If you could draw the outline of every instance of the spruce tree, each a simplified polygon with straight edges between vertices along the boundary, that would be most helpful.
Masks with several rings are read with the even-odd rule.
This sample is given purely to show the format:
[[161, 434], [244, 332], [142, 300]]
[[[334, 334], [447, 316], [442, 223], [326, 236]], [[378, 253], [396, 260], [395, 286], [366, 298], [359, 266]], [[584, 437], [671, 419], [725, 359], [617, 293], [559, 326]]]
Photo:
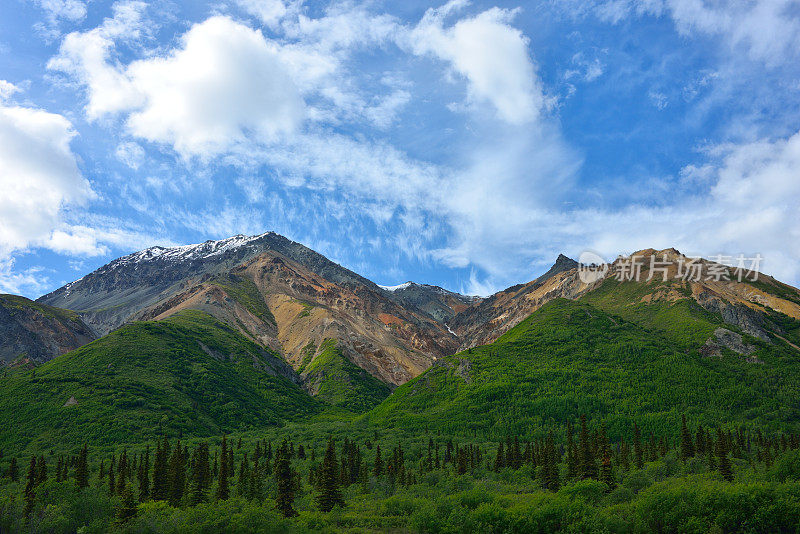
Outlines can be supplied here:
[[152, 496], [153, 500], [167, 500], [169, 497], [169, 469], [170, 445], [165, 435], [162, 441], [158, 443], [156, 448], [153, 467], [152, 490]]
[[557, 492], [560, 487], [560, 480], [557, 461], [557, 456], [554, 444], [553, 432], [551, 430], [546, 439], [544, 454], [544, 462], [542, 468], [543, 480], [543, 484], [545, 488], [553, 492]]
[[206, 500], [208, 491], [211, 483], [209, 446], [207, 442], [201, 442], [198, 446], [195, 452], [192, 464], [191, 481], [191, 504], [195, 505]]
[[722, 436], [721, 437], [718, 432], [717, 449], [719, 471], [724, 480], [731, 482], [733, 481], [733, 476], [732, 469], [728, 455], [727, 444]]
[[710, 431], [707, 434], [707, 442], [706, 446], [708, 466], [709, 470], [712, 471], [716, 470], [716, 458], [717, 452], [714, 441]]
[[651, 433], [649, 442], [648, 451], [648, 461], [655, 461], [658, 456], [658, 448], [656, 439], [653, 433]]
[[239, 496], [245, 496], [249, 488], [249, 484], [248, 483], [250, 478], [248, 456], [246, 451], [240, 463], [238, 479], [236, 487], [236, 494]]
[[614, 479], [613, 472], [610, 455], [604, 453], [602, 460], [600, 470], [600, 481], [606, 484], [610, 491], [616, 487], [616, 483]]
[[467, 469], [467, 463], [466, 448], [462, 448], [456, 447], [456, 472], [458, 475], [462, 475], [466, 473]]
[[598, 476], [598, 470], [593, 449], [590, 443], [585, 415], [581, 415], [580, 450], [579, 449], [580, 459], [580, 464], [581, 478], [584, 479], [591, 478], [596, 479]]
[[139, 494], [140, 503], [146, 501], [150, 496], [150, 477], [149, 473], [150, 469], [150, 460], [149, 445], [148, 445], [142, 459], [140, 459], [138, 470]]
[[121, 493], [127, 485], [127, 469], [128, 465], [127, 460], [127, 450], [124, 448], [118, 462], [118, 469], [117, 484], [118, 492]]
[[89, 478], [88, 457], [88, 447], [85, 442], [79, 454], [75, 474], [76, 482], [79, 489], [88, 487], [89, 483], [88, 478]]
[[619, 462], [621, 466], [625, 471], [629, 470], [630, 466], [630, 448], [628, 444], [623, 440], [619, 446], [618, 451]]
[[498, 472], [505, 467], [505, 460], [506, 458], [504, 452], [504, 446], [502, 440], [498, 446], [497, 452], [494, 464], [494, 471]]
[[290, 456], [291, 454], [286, 440], [284, 440], [281, 446], [278, 448], [275, 461], [274, 472], [277, 487], [276, 504], [278, 509], [284, 517], [293, 517], [298, 515], [293, 505], [297, 488], [296, 476], [296, 472], [292, 469]]
[[168, 499], [171, 505], [176, 506], [180, 505], [185, 490], [186, 474], [186, 462], [183, 450], [179, 440], [174, 448], [168, 464]]
[[705, 433], [702, 425], [699, 425], [696, 434], [695, 443], [696, 445], [695, 450], [696, 454], [705, 454], [706, 450], [706, 440]]
[[336, 505], [344, 506], [344, 502], [339, 487], [339, 471], [336, 456], [335, 445], [332, 436], [329, 441], [323, 461], [320, 467], [319, 478], [318, 484], [320, 488], [320, 493], [317, 497], [317, 502], [321, 511], [328, 512]]
[[[216, 492], [216, 498], [219, 500], [224, 500], [228, 499], [229, 495], [228, 477], [229, 475], [227, 458], [228, 456], [228, 449], [226, 436], [223, 436], [221, 447], [220, 456], [218, 480], [218, 484]], [[269, 454], [271, 455], [271, 449]]]
[[607, 485], [610, 489], [614, 489], [616, 486], [613, 473], [612, 460], [611, 461], [612, 453], [611, 446], [607, 436], [605, 424], [602, 423], [598, 441], [599, 447], [599, 454], [601, 458], [601, 463], [599, 475], [599, 480]]

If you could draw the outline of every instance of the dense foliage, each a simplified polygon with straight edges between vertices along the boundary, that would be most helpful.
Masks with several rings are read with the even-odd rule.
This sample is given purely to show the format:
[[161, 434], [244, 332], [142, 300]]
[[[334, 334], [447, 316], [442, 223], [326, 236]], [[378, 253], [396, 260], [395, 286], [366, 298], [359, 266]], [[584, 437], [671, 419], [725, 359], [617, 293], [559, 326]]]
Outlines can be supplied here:
[[332, 405], [348, 409], [355, 412], [361, 412], [371, 409], [387, 397], [390, 392], [389, 387], [353, 363], [344, 356], [335, 339], [327, 339], [321, 345], [317, 354], [303, 369], [303, 374], [315, 390], [315, 397]]
[[[757, 423], [775, 430], [793, 428], [800, 420], [800, 368], [797, 352], [786, 351], [751, 338], [753, 344], [761, 343], [763, 364], [752, 363], [730, 350], [720, 358], [702, 357], [697, 350], [681, 350], [674, 340], [582, 301], [557, 300], [547, 304], [491, 345], [479, 347], [439, 360], [433, 368], [399, 388], [368, 416], [371, 423], [419, 430], [434, 429], [449, 433], [474, 433], [496, 437], [516, 433], [543, 437], [550, 425], [559, 425], [583, 412], [591, 419], [605, 419], [611, 437], [629, 436], [634, 419], [648, 431], [663, 433], [676, 426], [684, 412], [691, 421], [711, 426], [723, 421], [739, 424]], [[677, 303], [678, 310], [649, 310], [658, 317], [672, 317], [673, 322], [682, 316], [685, 323], [703, 320], [685, 312], [685, 304]]]
[[[423, 532], [737, 532], [796, 532], [800, 521], [800, 434], [767, 436], [759, 431], [681, 426], [666, 436], [645, 435], [631, 441], [609, 442], [604, 427], [577, 423], [559, 432], [567, 441], [555, 443], [552, 436], [527, 442], [515, 435], [500, 443], [435, 435], [380, 435], [356, 424], [346, 430], [357, 438], [332, 439], [344, 429], [335, 426], [279, 430], [204, 441], [159, 441], [153, 445], [71, 455], [46, 453], [26, 459], [5, 456], [1, 463], [5, 477], [0, 482], [0, 532], [316, 532], [409, 530]], [[79, 482], [89, 464], [88, 486]], [[315, 436], [311, 440], [295, 441], [302, 433]], [[11, 472], [12, 461], [27, 468]]]
[[[214, 435], [238, 429], [259, 428], [318, 413], [323, 405], [289, 380], [275, 373], [273, 367], [286, 365], [226, 325], [201, 312], [185, 311], [164, 321], [133, 323], [87, 345], [33, 369], [10, 372], [0, 380], [0, 409], [5, 425], [14, 431], [0, 433], [0, 446], [18, 449], [40, 450], [71, 441], [87, 440], [94, 445], [141, 441], [166, 433], [171, 435], [190, 434], [194, 436]], [[68, 402], [72, 396], [77, 404]]]

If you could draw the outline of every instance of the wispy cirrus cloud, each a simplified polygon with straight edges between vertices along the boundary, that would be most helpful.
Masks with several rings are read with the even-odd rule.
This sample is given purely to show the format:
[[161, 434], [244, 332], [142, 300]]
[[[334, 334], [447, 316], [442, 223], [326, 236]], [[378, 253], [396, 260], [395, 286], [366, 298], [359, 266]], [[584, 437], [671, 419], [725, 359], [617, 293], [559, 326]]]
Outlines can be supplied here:
[[[790, 239], [791, 212], [776, 207], [798, 195], [787, 183], [797, 125], [785, 118], [782, 130], [766, 126], [763, 110], [781, 107], [771, 87], [742, 91], [759, 72], [779, 79], [778, 65], [790, 72], [797, 31], [789, 2], [730, 4], [663, 0], [581, 3], [581, 11], [600, 15], [603, 30], [580, 39], [571, 37], [588, 29], [560, 28], [551, 43], [540, 41], [549, 24], [547, 6], [510, 9], [455, 0], [426, 10], [378, 10], [374, 4], [346, 3], [314, 5], [295, 2], [234, 0], [191, 10], [192, 18], [152, 31], [153, 7], [137, 1], [117, 2], [106, 20], [65, 35], [48, 68], [62, 74], [72, 98], [82, 96], [83, 113], [68, 114], [71, 124], [109, 134], [108, 162], [93, 154], [92, 184], [102, 197], [94, 202], [157, 229], [153, 233], [185, 240], [275, 229], [319, 248], [352, 266], [394, 273], [398, 262], [454, 270], [467, 290], [484, 293], [537, 275], [561, 252], [576, 253], [588, 246], [611, 255], [640, 246], [677, 246], [697, 251], [769, 249], [783, 263], [774, 271], [797, 277], [800, 252], [755, 237], [768, 230]], [[103, 254], [138, 242], [136, 223], [117, 236], [83, 230], [79, 220], [61, 215], [51, 230], [51, 249]], [[782, 195], [751, 194], [749, 210], [767, 217], [761, 223], [724, 190], [745, 191], [754, 184]], [[682, 45], [693, 54], [705, 54], [701, 70], [679, 76], [672, 67], [684, 60]], [[675, 124], [700, 125], [706, 116], [719, 123], [692, 138], [676, 139]], [[628, 145], [637, 155], [628, 169], [612, 175], [604, 170]], [[758, 29], [775, 21], [781, 36], [748, 30], [748, 20]], [[566, 85], [580, 87], [575, 96], [558, 102], [554, 96]], [[747, 122], [732, 115], [737, 102], [754, 110]], [[680, 144], [717, 146], [716, 150], [675, 151]], [[730, 209], [747, 228], [721, 220]], [[670, 164], [647, 172], [663, 153]], [[659, 30], [635, 30], [645, 18]], [[607, 139], [600, 149], [586, 146], [588, 140]], [[95, 230], [111, 230], [110, 225], [86, 224]], [[588, 118], [576, 122], [576, 109]], [[758, 65], [742, 71], [743, 61]], [[654, 46], [642, 54], [641, 42]], [[601, 93], [601, 102], [585, 97]], [[642, 141], [641, 131], [655, 132]]]

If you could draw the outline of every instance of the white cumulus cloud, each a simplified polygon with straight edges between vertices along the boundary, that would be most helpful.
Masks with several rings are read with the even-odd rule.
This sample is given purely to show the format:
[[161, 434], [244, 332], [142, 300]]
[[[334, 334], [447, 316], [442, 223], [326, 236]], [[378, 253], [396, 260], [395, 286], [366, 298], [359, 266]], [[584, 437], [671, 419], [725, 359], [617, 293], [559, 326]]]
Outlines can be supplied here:
[[126, 66], [113, 61], [112, 54], [115, 36], [123, 35], [140, 21], [141, 9], [117, 9], [115, 17], [106, 20], [102, 26], [84, 33], [72, 33], [64, 39], [58, 56], [50, 61], [49, 68], [69, 73], [86, 86], [88, 95], [87, 116], [94, 119], [118, 112], [126, 112], [128, 132], [142, 139], [169, 145], [186, 158], [197, 156], [205, 158], [221, 154], [249, 137], [264, 140], [295, 131], [304, 119], [304, 102], [289, 72], [291, 67], [281, 58], [279, 47], [260, 32], [223, 16], [215, 16], [195, 25], [181, 37], [180, 46], [163, 55], [135, 61]]
[[49, 239], [54, 229], [60, 224], [62, 211], [66, 207], [83, 205], [94, 195], [88, 182], [80, 173], [75, 155], [70, 148], [70, 142], [76, 134], [71, 124], [65, 117], [39, 109], [0, 103], [0, 189], [3, 193], [0, 197], [0, 258], [14, 251], [43, 243]]
[[128, 1], [114, 4], [112, 17], [108, 18], [98, 27], [86, 32], [74, 32], [67, 35], [60, 45], [59, 54], [51, 59], [47, 65], [49, 69], [66, 73], [78, 80], [86, 86], [88, 99], [86, 113], [89, 119], [96, 120], [108, 114], [123, 111], [141, 102], [142, 98], [113, 56], [115, 41], [119, 39], [135, 39], [141, 35], [143, 13], [147, 5], [140, 1]]
[[517, 11], [492, 8], [475, 16], [460, 19], [451, 26], [445, 26], [446, 20], [455, 11], [466, 4], [460, 0], [453, 0], [441, 8], [428, 10], [420, 22], [408, 35], [413, 52], [419, 55], [432, 55], [449, 63], [453, 71], [467, 80], [469, 96], [475, 102], [488, 102], [496, 108], [498, 115], [509, 123], [518, 124], [536, 120], [546, 103], [542, 87], [535, 73], [535, 66], [528, 52], [528, 40], [521, 31], [509, 25]]
[[128, 125], [133, 134], [148, 140], [173, 145], [177, 151], [185, 155], [217, 155], [251, 134], [263, 139], [295, 131], [303, 119], [304, 104], [275, 47], [268, 43], [260, 31], [251, 29], [226, 17], [217, 16], [195, 25], [182, 37], [182, 46], [165, 57], [136, 61], [128, 67], [127, 74], [138, 93], [143, 96], [143, 105], [129, 116]]

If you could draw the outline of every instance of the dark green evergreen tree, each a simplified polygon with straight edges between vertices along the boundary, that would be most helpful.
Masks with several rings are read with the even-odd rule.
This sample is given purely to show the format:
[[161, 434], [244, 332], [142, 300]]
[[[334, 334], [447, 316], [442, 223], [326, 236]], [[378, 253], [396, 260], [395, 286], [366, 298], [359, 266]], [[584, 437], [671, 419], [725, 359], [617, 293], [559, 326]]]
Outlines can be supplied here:
[[597, 479], [598, 475], [598, 471], [593, 448], [590, 442], [585, 415], [581, 415], [580, 447], [579, 451], [580, 457], [580, 470], [582, 479], [590, 478]]
[[733, 476], [731, 464], [728, 455], [728, 450], [726, 440], [720, 435], [718, 430], [717, 449], [719, 471], [724, 480], [731, 482], [733, 481]]
[[287, 441], [285, 439], [278, 449], [276, 455], [274, 470], [274, 474], [277, 488], [276, 503], [278, 509], [284, 517], [293, 517], [298, 515], [293, 505], [297, 488], [297, 476], [291, 465], [291, 455]]
[[250, 471], [247, 451], [245, 452], [240, 464], [239, 473], [236, 488], [236, 494], [239, 496], [245, 496], [249, 489]]
[[186, 461], [184, 451], [179, 440], [174, 448], [168, 464], [168, 499], [171, 505], [176, 506], [180, 505], [185, 490], [186, 476]]
[[709, 470], [713, 471], [716, 470], [716, 462], [717, 450], [710, 430], [707, 434], [707, 441], [706, 446], [708, 466]]
[[55, 479], [57, 483], [62, 481], [62, 470], [64, 466], [64, 460], [63, 455], [59, 455], [57, 462], [56, 469], [56, 474]]
[[505, 467], [505, 463], [506, 457], [504, 453], [504, 447], [503, 442], [499, 442], [495, 460], [494, 465], [494, 471], [498, 472]]
[[321, 511], [328, 512], [336, 505], [344, 506], [344, 501], [339, 486], [339, 471], [336, 456], [335, 445], [332, 436], [329, 441], [323, 461], [320, 467], [318, 485], [320, 489], [320, 493], [317, 497], [317, 503]]
[[144, 457], [140, 460], [138, 468], [139, 496], [140, 503], [146, 501], [150, 496], [150, 460], [149, 445], [148, 445], [144, 454]]
[[162, 441], [157, 443], [155, 454], [153, 467], [152, 488], [152, 496], [153, 500], [167, 500], [169, 497], [169, 471], [170, 445], [165, 435]]
[[216, 492], [216, 498], [219, 500], [226, 500], [229, 496], [229, 489], [228, 480], [229, 474], [227, 458], [228, 454], [227, 439], [224, 435], [221, 446], [218, 478], [218, 484]]
[[255, 458], [250, 477], [248, 493], [248, 499], [257, 499], [259, 500], [263, 498], [263, 470], [260, 464], [261, 460], [260, 458]]
[[121, 494], [124, 489], [127, 485], [127, 470], [128, 466], [127, 455], [127, 450], [124, 448], [118, 462], [117, 491]]
[[544, 453], [544, 462], [542, 466], [543, 484], [545, 488], [553, 492], [557, 492], [560, 487], [560, 480], [558, 468], [558, 462], [557, 455], [554, 444], [554, 440], [552, 431], [550, 431], [546, 439]]
[[191, 504], [195, 505], [206, 500], [211, 483], [210, 459], [209, 446], [207, 442], [201, 442], [196, 449], [192, 463], [191, 480]]
[[702, 425], [699, 425], [696, 432], [695, 443], [695, 449], [696, 454], [705, 454], [706, 450], [706, 439], [705, 432]]

